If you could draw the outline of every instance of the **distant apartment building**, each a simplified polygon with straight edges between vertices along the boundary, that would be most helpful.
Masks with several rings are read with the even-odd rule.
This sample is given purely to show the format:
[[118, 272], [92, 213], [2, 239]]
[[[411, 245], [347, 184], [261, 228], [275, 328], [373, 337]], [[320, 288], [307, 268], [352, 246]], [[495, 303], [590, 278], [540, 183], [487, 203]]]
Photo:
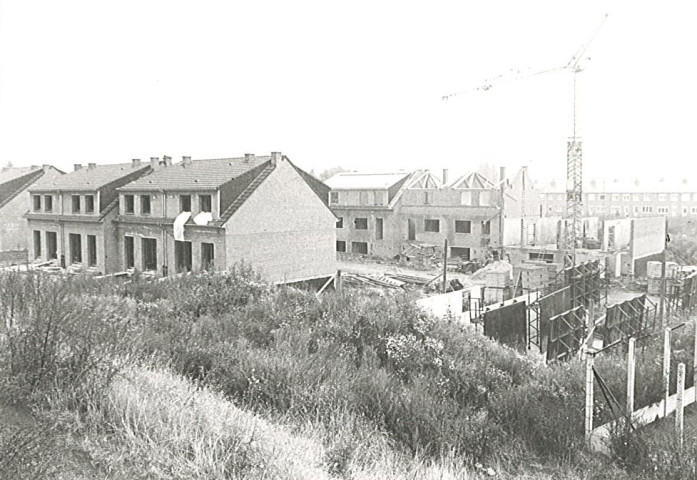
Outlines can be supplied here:
[[29, 189], [41, 180], [50, 181], [64, 173], [49, 165], [18, 168], [5, 167], [0, 170], [0, 252], [15, 252], [26, 251], [29, 246], [29, 232], [26, 220], [24, 216], [30, 206], [30, 196]]
[[226, 268], [240, 262], [250, 265], [268, 281], [280, 283], [303, 281], [331, 276], [336, 272], [335, 229], [336, 218], [326, 205], [330, 190], [326, 185], [295, 166], [280, 152], [266, 156], [248, 154], [243, 157], [197, 160], [185, 156], [180, 163], [159, 165], [148, 174], [117, 189], [119, 197], [118, 214], [114, 219], [116, 257], [118, 270], [134, 269], [164, 275]]
[[466, 260], [485, 257], [490, 249], [500, 248], [501, 239], [500, 230], [502, 206], [505, 215], [531, 215], [539, 213], [539, 196], [520, 189], [533, 187], [525, 171], [516, 175], [513, 181], [502, 180], [504, 189], [477, 173], [468, 174], [448, 184], [447, 169], [440, 179], [424, 169], [418, 171], [377, 174], [345, 172], [337, 174], [326, 182], [330, 189], [330, 206], [337, 217], [337, 251], [389, 257], [411, 251], [415, 247], [440, 247], [448, 240], [448, 255]]
[[[672, 217], [685, 216], [697, 216], [697, 185], [686, 178], [678, 182], [661, 179], [635, 179], [631, 181], [616, 179], [609, 182], [591, 180], [583, 185], [583, 211], [585, 216], [614, 217], [645, 217], [664, 215]], [[543, 216], [556, 216], [563, 215], [566, 203], [566, 195], [563, 182], [552, 182], [538, 187], [542, 192], [541, 196]]]
[[114, 271], [117, 265], [114, 227], [111, 222], [118, 212], [117, 188], [147, 173], [151, 167], [135, 159], [132, 163], [105, 165], [90, 163], [86, 166], [76, 164], [72, 173], [52, 178], [42, 178], [30, 188], [29, 211], [25, 216], [29, 233], [30, 259], [57, 260], [62, 267], [74, 266], [104, 273]]

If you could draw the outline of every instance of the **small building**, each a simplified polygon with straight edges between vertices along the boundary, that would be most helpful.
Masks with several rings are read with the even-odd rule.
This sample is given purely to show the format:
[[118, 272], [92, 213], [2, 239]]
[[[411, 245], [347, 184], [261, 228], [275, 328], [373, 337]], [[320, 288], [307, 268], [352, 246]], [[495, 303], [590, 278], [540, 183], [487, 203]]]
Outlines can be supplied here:
[[4, 264], [6, 260], [17, 260], [23, 257], [23, 261], [27, 261], [27, 253], [29, 245], [29, 231], [27, 222], [24, 216], [30, 204], [30, 196], [29, 189], [42, 179], [50, 181], [64, 173], [49, 165], [20, 168], [5, 167], [0, 170], [0, 227], [0, 264]]
[[75, 164], [74, 171], [62, 176], [42, 178], [29, 189], [31, 197], [28, 203], [30, 210], [25, 216], [28, 224], [31, 260], [57, 260], [62, 267], [71, 266], [78, 269], [90, 269], [95, 272], [107, 273], [115, 270], [117, 263], [114, 228], [110, 220], [118, 213], [117, 188], [147, 173], [152, 167], [135, 159], [131, 163], [104, 165], [90, 163], [86, 166]]
[[118, 188], [119, 201], [118, 214], [113, 220], [119, 271], [132, 269], [163, 275], [227, 268], [241, 262], [250, 265], [267, 280], [276, 283], [288, 283], [329, 277], [336, 272], [335, 229], [336, 218], [327, 206], [329, 191], [327, 186], [291, 163], [287, 157], [275, 152], [268, 156], [248, 154], [243, 157], [197, 160], [185, 156], [180, 163], [159, 165], [146, 175]]

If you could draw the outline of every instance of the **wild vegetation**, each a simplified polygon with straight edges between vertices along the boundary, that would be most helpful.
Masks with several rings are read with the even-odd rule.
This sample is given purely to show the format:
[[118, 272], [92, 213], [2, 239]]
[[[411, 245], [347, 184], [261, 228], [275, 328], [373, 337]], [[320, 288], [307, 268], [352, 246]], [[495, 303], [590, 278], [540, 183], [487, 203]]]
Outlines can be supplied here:
[[[433, 320], [406, 298], [332, 293], [320, 296], [289, 288], [273, 288], [260, 281], [249, 268], [241, 267], [229, 272], [154, 281], [139, 279], [123, 282], [12, 273], [0, 274], [1, 321], [0, 386], [4, 408], [31, 410], [33, 419], [0, 432], [0, 478], [124, 478], [490, 478], [659, 478], [652, 473], [675, 461], [675, 455], [654, 445], [643, 460], [662, 467], [639, 473], [632, 462], [633, 445], [619, 451], [616, 463], [586, 453], [583, 438], [583, 364], [576, 362], [548, 367], [454, 323]], [[648, 349], [640, 358], [639, 375], [649, 385], [658, 374], [657, 387], [637, 391], [637, 405], [660, 399], [660, 371]], [[598, 360], [598, 367], [619, 399], [624, 391], [621, 354]], [[597, 406], [598, 422], [611, 418], [599, 399]], [[622, 444], [630, 445], [635, 437], [625, 436]], [[674, 475], [687, 472], [680, 463]], [[53, 455], [26, 454], [46, 450]]]

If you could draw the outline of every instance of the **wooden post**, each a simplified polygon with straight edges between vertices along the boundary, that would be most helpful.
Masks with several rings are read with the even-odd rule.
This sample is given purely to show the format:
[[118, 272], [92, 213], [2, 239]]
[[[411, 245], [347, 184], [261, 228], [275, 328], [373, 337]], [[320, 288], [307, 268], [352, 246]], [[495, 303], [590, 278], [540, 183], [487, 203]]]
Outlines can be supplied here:
[[668, 220], [667, 216], [665, 221], [664, 244], [664, 248], [662, 252], [661, 282], [660, 292], [659, 313], [660, 319], [664, 327], [668, 324], [668, 319], [666, 314], [665, 316], [665, 305], [666, 283], [666, 257], [668, 230]]
[[678, 437], [678, 442], [681, 449], [683, 445], [684, 427], [684, 400], [685, 378], [685, 363], [679, 363], [677, 372], [676, 401], [676, 410], [675, 423], [676, 433]]
[[635, 377], [635, 338], [630, 338], [629, 342], [627, 374], [626, 399], [627, 405], [627, 414], [631, 417], [634, 410]]
[[594, 357], [587, 347], [585, 348], [586, 362], [586, 384], [585, 407], [585, 423], [584, 427], [585, 435], [586, 448], [591, 449], [591, 436], [593, 428], [593, 414], [594, 392], [593, 394], [594, 380], [593, 371]]
[[[521, 248], [525, 248], [525, 226], [524, 217], [521, 217], [520, 228], [521, 228], [520, 239]], [[524, 193], [523, 191], [523, 195], [524, 197]]]
[[696, 319], [695, 324], [694, 345], [693, 368], [693, 385], [695, 389], [696, 397], [697, 395], [697, 321]]
[[443, 293], [447, 293], [447, 268], [448, 246], [448, 242], [447, 237], [444, 241], [443, 265]]
[[664, 398], [664, 417], [667, 417], [668, 413], [669, 382], [670, 378], [670, 366], [671, 346], [671, 342], [670, 338], [671, 334], [671, 329], [666, 326], [664, 333], [664, 341], [663, 364], [663, 376]]
[[341, 293], [342, 289], [342, 281], [341, 270], [339, 269], [336, 274], [335, 281], [335, 290], [340, 293]]

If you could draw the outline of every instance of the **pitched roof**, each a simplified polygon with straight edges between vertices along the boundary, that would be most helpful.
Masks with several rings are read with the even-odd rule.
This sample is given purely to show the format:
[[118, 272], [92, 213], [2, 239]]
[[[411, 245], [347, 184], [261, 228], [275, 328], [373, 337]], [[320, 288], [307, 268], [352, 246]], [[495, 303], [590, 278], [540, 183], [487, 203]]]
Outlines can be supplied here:
[[438, 177], [434, 176], [431, 172], [426, 170], [427, 171], [418, 171], [413, 175], [406, 188], [411, 189], [437, 189], [442, 187], [442, 181]]
[[37, 172], [41, 170], [40, 168], [24, 167], [3, 167], [0, 171], [0, 184], [2, 184], [26, 175], [32, 172]]
[[96, 165], [93, 167], [83, 167], [79, 170], [68, 173], [57, 178], [40, 180], [29, 190], [34, 191], [51, 191], [55, 190], [78, 191], [94, 191], [119, 179], [135, 172], [150, 168], [148, 165], [140, 166], [135, 169], [131, 163], [118, 164]]
[[[11, 200], [27, 188], [45, 173], [43, 169], [33, 170], [27, 168], [28, 172], [24, 172], [24, 169], [15, 169], [23, 171], [23, 175], [12, 175], [8, 174], [0, 177], [1, 182], [0, 183], [0, 208], [7, 204]], [[3, 173], [7, 173], [5, 170]]]
[[337, 174], [325, 181], [326, 185], [335, 190], [382, 190], [387, 189], [409, 176], [412, 172], [382, 173], [368, 173], [342, 172]]
[[270, 160], [271, 156], [254, 156], [247, 159], [245, 157], [193, 160], [189, 163], [180, 162], [166, 167], [161, 167], [146, 175], [120, 188], [121, 191], [176, 190], [214, 190], [233, 179], [258, 166]]
[[[679, 180], [675, 178], [670, 179], [656, 178], [624, 178], [620, 179], [607, 180], [587, 179], [583, 184], [583, 193], [697, 193], [697, 183], [690, 179], [685, 179]], [[536, 185], [536, 189], [544, 193], [564, 193], [567, 184], [563, 181], [552, 181], [550, 182]]]
[[275, 163], [268, 161], [253, 169], [249, 170], [231, 181], [224, 187], [229, 191], [229, 195], [220, 195], [227, 199], [221, 202], [222, 212], [219, 219], [214, 224], [221, 225], [225, 224], [250, 196], [263, 181], [268, 177], [275, 167]]

